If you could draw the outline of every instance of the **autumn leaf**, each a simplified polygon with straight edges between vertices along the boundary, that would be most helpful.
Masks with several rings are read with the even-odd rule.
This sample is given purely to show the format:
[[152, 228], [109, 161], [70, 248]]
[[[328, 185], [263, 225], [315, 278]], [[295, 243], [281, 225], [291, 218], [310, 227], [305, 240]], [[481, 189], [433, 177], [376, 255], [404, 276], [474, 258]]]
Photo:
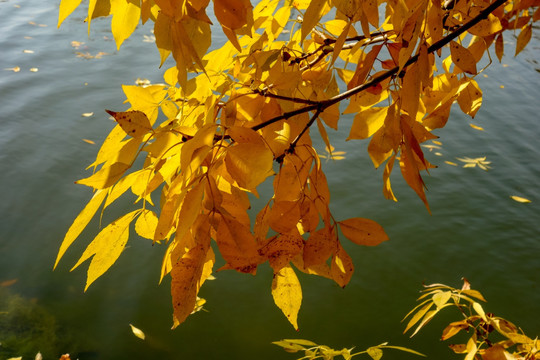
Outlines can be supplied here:
[[134, 335], [142, 340], [145, 340], [145, 335], [143, 331], [136, 327], [131, 324], [129, 324], [130, 327], [132, 332]]
[[302, 300], [302, 293], [299, 281], [293, 269], [289, 265], [280, 269], [278, 273], [274, 274], [272, 285], [272, 294], [275, 304], [281, 309], [283, 313], [296, 330], [298, 330], [297, 319]]
[[346, 237], [353, 242], [359, 245], [374, 246], [378, 245], [382, 242], [388, 240], [388, 236], [380, 225], [373, 220], [362, 218], [352, 218], [338, 222], [341, 230]]
[[522, 203], [530, 203], [531, 201], [529, 199], [514, 195], [510, 196], [514, 201]]
[[92, 257], [88, 271], [87, 280], [85, 290], [98, 278], [106, 272], [116, 261], [123, 251], [128, 240], [129, 236], [129, 226], [132, 221], [139, 212], [139, 210], [135, 210], [121, 217], [104, 228], [94, 239], [86, 249], [77, 263], [73, 266], [72, 270], [76, 268], [82, 263]]
[[118, 123], [125, 132], [126, 134], [135, 138], [140, 137], [148, 133], [153, 131], [152, 127], [148, 118], [144, 112], [136, 110], [134, 111], [121, 112], [117, 112], [106, 110]]

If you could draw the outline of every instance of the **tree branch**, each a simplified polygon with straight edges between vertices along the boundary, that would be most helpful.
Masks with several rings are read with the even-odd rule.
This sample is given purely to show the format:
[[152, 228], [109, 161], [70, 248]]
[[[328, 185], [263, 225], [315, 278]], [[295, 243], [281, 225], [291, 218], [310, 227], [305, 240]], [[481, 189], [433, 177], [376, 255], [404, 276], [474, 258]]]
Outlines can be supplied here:
[[[281, 120], [287, 119], [306, 112], [317, 110], [317, 114], [324, 111], [327, 108], [367, 89], [381, 82], [398, 74], [399, 70], [399, 65], [365, 83], [335, 96], [327, 100], [323, 100], [317, 103], [285, 113], [250, 128], [256, 131]], [[440, 40], [428, 47], [428, 53], [434, 53], [445, 46], [485, 18], [508, 0], [497, 0], [483, 10], [474, 18]], [[404, 72], [404, 69], [418, 61], [419, 55], [417, 54], [409, 59], [402, 68], [401, 72]], [[293, 101], [291, 97], [283, 100], [288, 100]]]

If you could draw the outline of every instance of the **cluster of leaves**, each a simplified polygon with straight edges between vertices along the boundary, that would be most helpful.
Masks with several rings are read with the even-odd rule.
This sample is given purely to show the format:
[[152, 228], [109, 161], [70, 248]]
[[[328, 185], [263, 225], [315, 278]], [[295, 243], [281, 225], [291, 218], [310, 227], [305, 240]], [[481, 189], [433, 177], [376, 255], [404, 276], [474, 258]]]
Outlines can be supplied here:
[[345, 360], [349, 360], [356, 356], [364, 354], [368, 355], [374, 360], [378, 360], [382, 358], [384, 349], [393, 349], [407, 352], [422, 356], [426, 356], [425, 355], [410, 349], [398, 346], [387, 345], [389, 343], [383, 343], [379, 345], [370, 347], [363, 351], [353, 352], [354, 348], [337, 350], [331, 348], [325, 345], [319, 345], [309, 340], [297, 339], [287, 339], [278, 341], [272, 343], [279, 346], [289, 353], [295, 353], [301, 351], [305, 354], [297, 360], [310, 359], [318, 359], [331, 360], [339, 356], [340, 356]]
[[[111, 26], [118, 48], [131, 34], [140, 22], [152, 21], [162, 65], [171, 53], [176, 65], [164, 72], [165, 85], [122, 86], [131, 110], [123, 112], [108, 111], [118, 123], [105, 140], [93, 164], [94, 174], [77, 182], [95, 189], [94, 196], [72, 224], [61, 246], [56, 264], [101, 207], [101, 212], [130, 190], [142, 207], [124, 215], [105, 227], [90, 244], [74, 267], [91, 258], [86, 288], [111, 267], [125, 248], [132, 222], [139, 236], [167, 244], [160, 277], [171, 274], [175, 327], [194, 310], [199, 289], [213, 271], [215, 260], [212, 238], [226, 263], [219, 268], [254, 274], [258, 266], [268, 261], [274, 272], [272, 292], [275, 302], [295, 328], [303, 294], [295, 270], [330, 278], [343, 287], [349, 282], [355, 266], [342, 245], [340, 234], [358, 245], [374, 246], [389, 238], [379, 224], [359, 216], [339, 221], [331, 215], [329, 190], [318, 152], [313, 147], [309, 129], [315, 124], [328, 149], [332, 149], [326, 129], [337, 129], [341, 115], [339, 104], [348, 98], [347, 114], [356, 114], [347, 140], [371, 138], [367, 149], [375, 167], [383, 167], [384, 197], [397, 201], [389, 180], [396, 161], [405, 180], [428, 207], [421, 172], [432, 168], [419, 144], [437, 137], [431, 132], [446, 125], [452, 103], [457, 101], [463, 111], [473, 117], [480, 107], [482, 93], [476, 81], [477, 64], [494, 44], [499, 60], [504, 52], [503, 31], [519, 31], [518, 52], [526, 45], [531, 35], [532, 23], [540, 18], [537, 0], [460, 0], [454, 1], [424, 0], [296, 0], [290, 1], [262, 0], [253, 8], [249, 0], [213, 0], [213, 13], [230, 41], [208, 53], [212, 40], [207, 0], [92, 0], [88, 1], [88, 27], [94, 18], [112, 15]], [[249, 193], [258, 196], [257, 186], [273, 177], [273, 194], [251, 223], [248, 211], [251, 207]], [[81, 4], [81, 0], [61, 0], [59, 24]], [[145, 157], [139, 170], [133, 164], [138, 157]]]
[[468, 333], [470, 338], [463, 344], [453, 344], [449, 346], [455, 353], [465, 354], [465, 360], [479, 359], [478, 354], [484, 360], [531, 360], [540, 359], [540, 342], [538, 338], [533, 339], [524, 334], [522, 330], [506, 319], [485, 312], [482, 306], [478, 301], [486, 301], [479, 291], [471, 289], [469, 281], [465, 280], [462, 289], [457, 289], [441, 284], [432, 284], [426, 286], [418, 300], [424, 300], [404, 318], [411, 317], [406, 327], [405, 332], [417, 325], [412, 337], [431, 320], [442, 308], [453, 307], [458, 309], [464, 319], [450, 323], [443, 331], [441, 339], [446, 341], [459, 333]]

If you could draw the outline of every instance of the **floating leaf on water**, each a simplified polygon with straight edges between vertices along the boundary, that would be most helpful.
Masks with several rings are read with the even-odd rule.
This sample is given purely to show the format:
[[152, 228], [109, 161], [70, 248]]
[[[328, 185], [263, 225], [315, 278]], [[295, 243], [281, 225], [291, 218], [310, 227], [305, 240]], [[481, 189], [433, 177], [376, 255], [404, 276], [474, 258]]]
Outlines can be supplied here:
[[40, 70], [38, 68], [34, 67], [32, 68], [30, 68], [29, 71], [32, 72], [37, 72]]
[[155, 36], [151, 35], [150, 36], [146, 35], [143, 35], [143, 42], [147, 42], [152, 43], [156, 41]]
[[29, 39], [33, 39], [33, 37], [29, 36], [24, 36], [24, 39], [31, 40]]
[[139, 338], [143, 340], [145, 340], [145, 336], [144, 332], [131, 324], [129, 324], [134, 335]]
[[483, 77], [488, 78], [488, 75], [487, 74], [483, 74]]
[[510, 196], [514, 201], [522, 203], [529, 203], [532, 201], [526, 198], [521, 197], [513, 195], [511, 196]]
[[43, 360], [43, 356], [42, 355], [39, 351], [35, 356], [35, 360]]
[[86, 43], [83, 42], [77, 41], [76, 41], [71, 41], [71, 46], [77, 49]]
[[484, 128], [481, 127], [473, 124], [469, 124], [471, 128], [481, 131], [484, 131]]
[[82, 116], [85, 117], [90, 117], [94, 115], [94, 113], [92, 112], [88, 112], [86, 113], [82, 113]]
[[465, 157], [463, 158], [455, 158], [458, 160], [465, 163], [463, 166], [465, 168], [472, 168], [477, 166], [481, 169], [486, 171], [491, 168], [488, 165], [492, 162], [490, 161], [486, 161], [486, 157], [482, 157], [474, 158]]
[[35, 26], [38, 24], [33, 21], [29, 21], [28, 24]]
[[457, 164], [453, 162], [449, 161], [445, 161], [446, 164], [453, 166], [457, 166]]
[[506, 64], [501, 65], [504, 67], [508, 67], [510, 65]]
[[83, 141], [89, 144], [95, 144], [95, 142], [91, 140], [87, 139], [82, 139]]
[[4, 70], [16, 72], [20, 72], [20, 70], [21, 70], [19, 66], [15, 66], [17, 67], [9, 68], [5, 68]]
[[39, 27], [46, 27], [49, 25], [45, 24], [38, 24]]
[[35, 52], [32, 50], [25, 49], [24, 51], [23, 49], [23, 53], [32, 54]]
[[437, 156], [443, 156], [443, 154], [439, 152], [438, 152], [433, 153]]
[[441, 141], [433, 140], [432, 139], [432, 143], [436, 145], [442, 146], [442, 142]]
[[139, 86], [147, 86], [151, 84], [150, 80], [146, 79], [137, 78], [135, 81], [135, 84]]
[[18, 279], [10, 279], [12, 280], [7, 280], [0, 282], [0, 287], [7, 287], [12, 285], [16, 283]]
[[500, 85], [500, 88], [503, 89], [504, 89], [504, 85]]
[[430, 152], [435, 149], [441, 149], [441, 147], [437, 145], [426, 144], [424, 145], [420, 145], [423, 147], [429, 150]]

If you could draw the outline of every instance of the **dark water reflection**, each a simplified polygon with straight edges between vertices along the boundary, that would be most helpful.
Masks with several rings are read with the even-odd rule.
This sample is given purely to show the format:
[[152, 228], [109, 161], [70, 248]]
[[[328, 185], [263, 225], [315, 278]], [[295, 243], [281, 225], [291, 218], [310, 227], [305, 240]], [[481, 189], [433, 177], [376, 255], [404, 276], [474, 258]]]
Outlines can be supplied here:
[[[160, 260], [164, 249], [135, 237], [114, 268], [84, 293], [85, 265], [69, 274], [69, 270], [96, 231], [83, 234], [54, 273], [51, 269], [60, 243], [69, 225], [91, 195], [89, 190], [72, 182], [86, 175], [83, 167], [92, 162], [99, 147], [82, 142], [83, 137], [99, 144], [113, 125], [102, 109], [121, 109], [124, 98], [119, 84], [132, 84], [138, 76], [161, 82], [157, 50], [143, 39], [151, 34], [149, 28], [139, 29], [118, 54], [107, 30], [107, 21], [97, 21], [88, 38], [81, 16], [68, 19], [60, 30], [56, 29], [56, 3], [0, 1], [0, 159], [2, 199], [0, 203], [0, 281], [19, 280], [2, 293], [3, 298], [20, 296], [28, 308], [36, 306], [55, 320], [56, 351], [78, 354], [80, 359], [183, 359], [263, 359], [292, 358], [270, 343], [281, 338], [302, 337], [337, 347], [365, 347], [385, 341], [417, 349], [434, 359], [451, 357], [445, 345], [438, 341], [443, 325], [453, 317], [443, 315], [412, 341], [402, 334], [401, 318], [412, 307], [422, 282], [441, 282], [459, 286], [460, 277], [466, 276], [489, 299], [486, 309], [518, 323], [531, 336], [540, 334], [540, 235], [538, 228], [540, 198], [538, 157], [540, 76], [537, 71], [540, 42], [537, 32], [528, 48], [516, 59], [512, 57], [514, 38], [505, 36], [507, 51], [502, 65], [496, 63], [477, 79], [485, 94], [484, 103], [473, 123], [486, 129], [482, 133], [469, 127], [470, 120], [455, 110], [447, 127], [438, 133], [443, 143], [441, 157], [429, 152], [428, 159], [440, 166], [426, 179], [433, 216], [429, 215], [411, 190], [396, 176], [394, 184], [399, 203], [386, 202], [381, 195], [381, 170], [373, 170], [363, 143], [337, 140], [348, 132], [348, 119], [344, 119], [333, 146], [347, 152], [347, 160], [325, 163], [331, 187], [335, 217], [341, 219], [361, 215], [382, 223], [392, 240], [375, 248], [360, 248], [345, 244], [356, 264], [356, 272], [348, 288], [342, 290], [329, 281], [301, 275], [305, 299], [300, 314], [300, 332], [295, 332], [273, 304], [270, 293], [271, 271], [263, 267], [256, 278], [224, 271], [204, 287], [201, 295], [208, 300], [207, 311], [198, 313], [176, 330], [171, 332], [171, 309], [168, 280], [158, 286]], [[455, 157], [485, 157], [493, 164], [489, 172], [446, 165], [445, 160], [459, 163]], [[103, 221], [110, 221], [131, 205], [127, 201], [110, 210]], [[130, 333], [129, 322], [144, 330], [148, 339], [143, 342]], [[111, 54], [91, 60], [78, 57], [76, 52]], [[509, 199], [512, 194], [532, 199], [531, 204], [520, 204]], [[73, 40], [86, 43], [78, 50], [70, 46]], [[403, 359], [412, 357], [396, 353], [392, 358]], [[20, 66], [18, 73], [3, 69]], [[85, 112], [95, 112], [90, 118], [80, 116]], [[89, 228], [98, 229], [94, 221]]]

